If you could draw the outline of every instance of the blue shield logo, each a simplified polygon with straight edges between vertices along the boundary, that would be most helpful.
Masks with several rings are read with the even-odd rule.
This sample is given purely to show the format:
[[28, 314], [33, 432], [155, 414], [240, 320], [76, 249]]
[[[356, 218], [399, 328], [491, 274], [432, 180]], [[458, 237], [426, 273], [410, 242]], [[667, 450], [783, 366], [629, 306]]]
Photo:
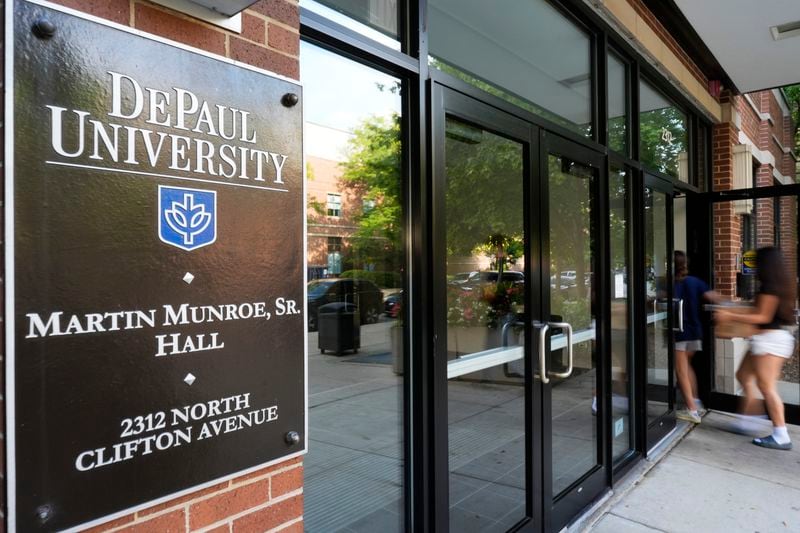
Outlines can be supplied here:
[[211, 244], [216, 241], [216, 191], [163, 186], [159, 185], [159, 236], [161, 241], [184, 250], [189, 251]]

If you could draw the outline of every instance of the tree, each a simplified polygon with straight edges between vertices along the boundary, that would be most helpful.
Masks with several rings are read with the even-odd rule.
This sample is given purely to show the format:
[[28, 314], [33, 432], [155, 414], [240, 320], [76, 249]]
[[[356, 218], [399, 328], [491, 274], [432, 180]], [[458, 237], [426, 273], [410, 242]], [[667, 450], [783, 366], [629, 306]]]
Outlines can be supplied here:
[[446, 189], [446, 235], [448, 256], [467, 256], [484, 251], [493, 258], [499, 271], [507, 262], [498, 263], [499, 254], [505, 254], [506, 248], [516, 240], [521, 242], [524, 230], [523, 219], [523, 165], [524, 157], [522, 145], [456, 120], [448, 119], [446, 127], [445, 153]]
[[674, 107], [665, 107], [640, 114], [640, 159], [649, 166], [663, 173], [673, 176], [678, 177], [678, 165], [679, 155], [688, 149], [686, 126], [686, 116]]
[[353, 253], [360, 264], [382, 265], [383, 270], [395, 270], [401, 267], [402, 252], [401, 153], [400, 116], [394, 112], [390, 117], [373, 116], [365, 119], [355, 131], [348, 144], [346, 161], [341, 163], [342, 173], [340, 180], [342, 186], [349, 189], [364, 200], [362, 212], [354, 217], [358, 227], [350, 239]]

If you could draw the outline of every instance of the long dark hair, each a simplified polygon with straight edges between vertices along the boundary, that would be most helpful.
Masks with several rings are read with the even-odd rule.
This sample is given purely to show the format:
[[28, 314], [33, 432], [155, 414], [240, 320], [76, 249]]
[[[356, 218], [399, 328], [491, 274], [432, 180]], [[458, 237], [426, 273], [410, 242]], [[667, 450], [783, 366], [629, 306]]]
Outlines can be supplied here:
[[687, 256], [685, 252], [679, 250], [675, 250], [673, 262], [674, 262], [674, 282], [679, 282], [684, 280], [688, 275], [688, 260]]
[[790, 283], [786, 267], [783, 260], [783, 254], [779, 248], [770, 246], [758, 249], [756, 255], [757, 277], [760, 283], [761, 291], [766, 291], [779, 297], [779, 305], [776, 314], [784, 322], [791, 323], [793, 319], [794, 298], [790, 291]]

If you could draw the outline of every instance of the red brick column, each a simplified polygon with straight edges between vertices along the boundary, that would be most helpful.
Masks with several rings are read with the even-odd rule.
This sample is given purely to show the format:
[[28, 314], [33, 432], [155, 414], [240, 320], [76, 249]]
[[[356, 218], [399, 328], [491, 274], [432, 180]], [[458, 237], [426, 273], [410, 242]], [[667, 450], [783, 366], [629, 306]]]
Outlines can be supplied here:
[[788, 278], [791, 285], [790, 290], [794, 298], [798, 297], [797, 288], [797, 279], [798, 273], [797, 268], [797, 264], [798, 214], [798, 204], [796, 196], [785, 196], [780, 198], [780, 222], [779, 233], [780, 245], [784, 258], [784, 263]]
[[[107, 531], [137, 533], [186, 532], [200, 530], [218, 533], [269, 531], [299, 533], [303, 532], [303, 466], [301, 458], [296, 458], [123, 517], [91, 529], [92, 532]], [[241, 34], [234, 33], [143, 0], [51, 0], [57, 3], [102, 18], [265, 69], [290, 78], [299, 79], [299, 8], [296, 0], [261, 0], [243, 13]], [[4, 475], [1, 490], [5, 491], [5, 430], [0, 437], [0, 469]], [[5, 506], [3, 508], [0, 533], [5, 531]], [[4, 405], [0, 400], [0, 417], [4, 412]], [[0, 365], [0, 374], [5, 366]]]
[[[736, 294], [736, 276], [741, 244], [741, 219], [735, 213], [733, 202], [714, 203], [713, 216], [714, 287], [725, 299], [733, 299]], [[712, 135], [712, 177], [713, 191], [733, 189], [733, 148], [738, 142], [738, 130], [732, 122], [725, 122], [713, 126]]]
[[[776, 199], [772, 198], [763, 198], [756, 200], [756, 247], [759, 248], [766, 246], [770, 246], [775, 244], [775, 204]], [[774, 181], [773, 174], [773, 167], [769, 164], [758, 166], [754, 180], [756, 187], [764, 187], [773, 185]]]

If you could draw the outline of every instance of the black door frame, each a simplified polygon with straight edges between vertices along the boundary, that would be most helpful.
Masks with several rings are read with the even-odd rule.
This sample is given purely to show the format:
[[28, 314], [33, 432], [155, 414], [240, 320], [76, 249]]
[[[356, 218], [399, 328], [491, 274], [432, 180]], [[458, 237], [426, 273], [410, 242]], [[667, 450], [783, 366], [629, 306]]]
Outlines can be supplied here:
[[[433, 296], [431, 300], [434, 309], [444, 309], [446, 305], [446, 283], [444, 266], [446, 262], [445, 177], [445, 119], [449, 115], [524, 145], [524, 195], [529, 201], [536, 177], [532, 169], [538, 168], [538, 128], [534, 125], [442, 85], [431, 83], [431, 125], [433, 145], [431, 156], [433, 182], [431, 200], [432, 256], [434, 277], [430, 280]], [[525, 340], [525, 395], [526, 469], [526, 519], [517, 525], [519, 530], [534, 531], [535, 524], [542, 524], [544, 511], [541, 484], [541, 442], [533, 438], [533, 434], [541, 434], [542, 417], [534, 407], [534, 398], [541, 397], [541, 382], [533, 379], [537, 363], [532, 356], [533, 336], [532, 322], [539, 319], [541, 311], [535, 302], [541, 301], [539, 284], [540, 274], [533, 259], [541, 255], [532, 232], [537, 230], [530, 214], [531, 209], [526, 209], [524, 221], [525, 231], [525, 268], [526, 284], [525, 307], [530, 311], [526, 313]], [[449, 472], [448, 447], [447, 326], [445, 314], [432, 312], [434, 345], [433, 398], [433, 462], [435, 531], [449, 531]]]
[[[528, 284], [526, 292], [526, 353], [526, 449], [528, 461], [526, 476], [526, 519], [517, 525], [519, 531], [558, 531], [610, 486], [609, 438], [610, 432], [605, 398], [609, 380], [610, 322], [609, 281], [604, 273], [608, 264], [607, 183], [607, 164], [603, 154], [551, 132], [475, 98], [438, 83], [430, 83], [432, 144], [431, 157], [433, 180], [431, 200], [432, 244], [431, 256], [433, 261], [432, 304], [435, 309], [444, 309], [446, 302], [446, 282], [444, 274], [446, 255], [444, 179], [445, 173], [445, 117], [450, 115], [527, 146], [524, 191], [526, 199], [525, 228], [526, 234], [525, 273]], [[597, 465], [557, 498], [552, 493], [552, 439], [533, 436], [552, 435], [550, 388], [534, 377], [539, 373], [538, 328], [533, 326], [549, 313], [549, 254], [542, 255], [549, 245], [548, 174], [547, 162], [549, 153], [555, 153], [592, 167], [596, 173], [593, 192], [596, 255], [594, 259], [597, 336], [596, 341], [598, 415], [597, 420]], [[434, 424], [432, 461], [435, 523], [436, 530], [447, 531], [449, 526], [448, 428], [446, 423]], [[432, 313], [434, 346], [433, 419], [447, 420], [447, 375], [446, 318], [443, 313]]]
[[[676, 428], [675, 403], [673, 322], [672, 305], [667, 305], [667, 329], [671, 333], [667, 342], [668, 350], [668, 379], [667, 390], [668, 410], [650, 423], [648, 423], [648, 394], [649, 384], [648, 375], [647, 316], [645, 286], [647, 277], [642, 277], [638, 288], [640, 292], [638, 298], [644, 311], [638, 316], [639, 325], [637, 329], [641, 332], [639, 336], [638, 351], [645, 359], [637, 358], [637, 374], [640, 385], [638, 392], [638, 411], [640, 423], [639, 427], [644, 428], [641, 437], [646, 455]], [[644, 188], [650, 188], [665, 195], [667, 202], [667, 255], [669, 263], [667, 270], [667, 302], [673, 302], [673, 272], [672, 259], [674, 248], [673, 183], [645, 171], [642, 182], [642, 197], [644, 201]], [[646, 237], [644, 230], [645, 226], [645, 212], [643, 208], [638, 214], [641, 230], [637, 248], [638, 266], [644, 274], [645, 267]]]
[[[610, 376], [610, 315], [609, 280], [606, 274], [609, 263], [608, 249], [607, 166], [603, 155], [548, 131], [541, 130], [539, 179], [540, 215], [540, 227], [543, 255], [541, 259], [542, 271], [542, 296], [543, 316], [550, 316], [550, 240], [549, 175], [548, 160], [549, 154], [557, 154], [591, 167], [595, 172], [595, 178], [591, 193], [594, 204], [591, 217], [595, 235], [593, 264], [594, 307], [596, 322], [595, 354], [596, 358], [596, 395], [598, 399], [597, 422], [597, 451], [598, 465], [582, 476], [560, 495], [553, 494], [553, 451], [551, 438], [542, 438], [543, 446], [543, 497], [550, 510], [545, 512], [545, 531], [557, 531], [566, 525], [609, 486], [609, 469], [608, 453], [610, 426], [606, 399]], [[551, 436], [553, 431], [552, 408], [552, 386], [544, 386], [542, 390], [541, 400], [543, 424], [543, 436]]]
[[[702, 200], [707, 210], [706, 215], [708, 219], [708, 232], [706, 246], [706, 251], [708, 255], [709, 280], [713, 279], [714, 266], [713, 241], [711, 237], [715, 229], [713, 222], [713, 204], [737, 200], [755, 200], [764, 198], [795, 197], [798, 203], [798, 217], [795, 223], [800, 229], [800, 184], [789, 184], [755, 188], [710, 192], [702, 195]], [[700, 381], [701, 394], [705, 394], [708, 399], [707, 405], [711, 409], [729, 412], [737, 412], [740, 399], [739, 396], [716, 391], [715, 377], [715, 353], [716, 345], [711, 321], [705, 325], [704, 337], [709, 340], [710, 347], [704, 366], [705, 380]], [[786, 422], [790, 424], [800, 424], [800, 405], [789, 404], [785, 403], [784, 407]], [[800, 268], [800, 239], [797, 244], [798, 259], [798, 268]]]

